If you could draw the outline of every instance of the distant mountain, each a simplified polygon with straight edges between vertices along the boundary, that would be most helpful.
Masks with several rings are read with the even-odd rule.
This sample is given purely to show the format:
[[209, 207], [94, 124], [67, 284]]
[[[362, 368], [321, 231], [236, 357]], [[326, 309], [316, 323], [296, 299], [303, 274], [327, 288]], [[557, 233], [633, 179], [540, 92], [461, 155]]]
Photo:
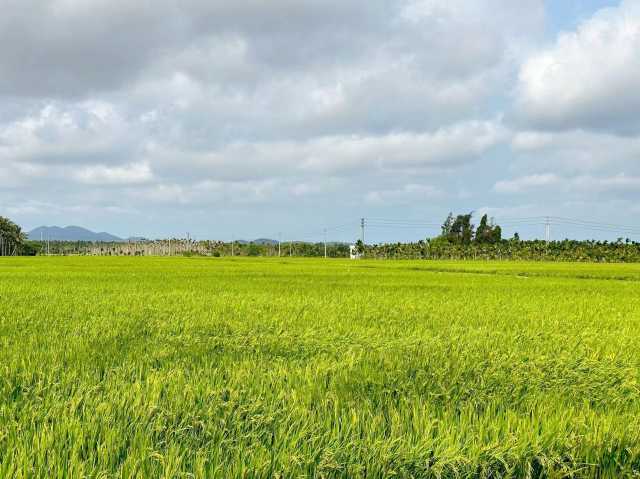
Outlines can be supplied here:
[[257, 238], [259, 239], [251, 240], [243, 240], [241, 239], [233, 241], [237, 244], [248, 245], [246, 244], [267, 245], [277, 245], [278, 241], [276, 240], [264, 238]]
[[275, 240], [266, 238], [260, 238], [252, 241], [254, 244], [261, 245], [277, 245], [279, 241]]
[[[149, 240], [143, 237], [131, 237], [124, 239], [105, 232], [101, 232], [97, 233], [81, 227], [75, 226], [60, 227], [56, 226], [41, 226], [27, 233], [29, 240], [38, 241], [41, 239], [55, 241], [73, 241], [108, 242], [142, 242]], [[266, 238], [259, 238], [251, 241], [245, 240], [235, 240], [236, 244], [241, 244], [245, 245], [250, 244], [273, 246], [278, 244], [277, 240]]]
[[38, 241], [41, 239], [55, 241], [81, 241], [104, 242], [119, 242], [124, 241], [118, 237], [105, 232], [101, 232], [97, 233], [81, 227], [75, 226], [60, 227], [54, 226], [49, 227], [43, 226], [33, 230], [28, 233], [28, 239]]

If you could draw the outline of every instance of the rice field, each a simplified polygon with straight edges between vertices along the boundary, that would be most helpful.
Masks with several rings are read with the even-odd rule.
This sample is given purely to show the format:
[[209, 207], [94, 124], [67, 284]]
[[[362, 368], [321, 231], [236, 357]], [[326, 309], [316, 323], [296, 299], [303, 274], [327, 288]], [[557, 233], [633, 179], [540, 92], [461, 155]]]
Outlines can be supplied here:
[[128, 478], [393, 477], [397, 478], [512, 477], [631, 477], [640, 475], [640, 265], [314, 260], [285, 259], [36, 257], [0, 259], [0, 478]]

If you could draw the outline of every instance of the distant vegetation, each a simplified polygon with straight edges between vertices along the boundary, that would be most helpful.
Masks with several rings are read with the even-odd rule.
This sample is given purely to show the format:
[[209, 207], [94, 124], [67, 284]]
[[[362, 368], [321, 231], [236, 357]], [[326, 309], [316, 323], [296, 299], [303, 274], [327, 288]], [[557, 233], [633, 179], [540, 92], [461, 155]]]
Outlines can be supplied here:
[[36, 255], [38, 251], [39, 246], [31, 242], [27, 241], [25, 233], [22, 231], [21, 227], [9, 219], [4, 217], [0, 216], [0, 256], [9, 256]]
[[615, 241], [575, 240], [548, 241], [540, 240], [521, 240], [517, 232], [511, 239], [502, 239], [502, 229], [484, 214], [477, 229], [472, 222], [472, 213], [454, 216], [450, 213], [442, 226], [441, 236], [412, 243], [394, 243], [367, 245], [365, 249], [365, 257], [377, 259], [407, 259], [496, 260], [557, 261], [599, 262], [640, 262], [640, 243], [621, 238]]
[[375, 259], [415, 259], [438, 260], [504, 260], [549, 261], [604, 262], [623, 262], [633, 263], [640, 262], [640, 243], [621, 239], [614, 241], [583, 241], [569, 240], [555, 241], [533, 240], [523, 241], [516, 239], [502, 240], [496, 243], [471, 243], [466, 245], [447, 242], [438, 237], [414, 243], [402, 243], [371, 245], [367, 245], [365, 257]]
[[[561, 241], [521, 240], [516, 232], [512, 238], [504, 239], [501, 227], [484, 214], [476, 228], [472, 221], [472, 213], [456, 215], [450, 214], [444, 221], [439, 236], [409, 243], [405, 242], [363, 245], [359, 240], [354, 242], [359, 252], [364, 253], [364, 257], [373, 259], [478, 260], [576, 261], [581, 262], [640, 262], [640, 243], [621, 238], [615, 241], [575, 240], [566, 239]], [[26, 255], [45, 253], [56, 255], [141, 256], [155, 256], [196, 255], [220, 257], [231, 256], [277, 256], [322, 257], [325, 253], [324, 243], [296, 242], [282, 243], [279, 248], [276, 241], [263, 239], [250, 242], [195, 241], [183, 239], [116, 241], [26, 241], [24, 235], [14, 223], [3, 218], [0, 229], [14, 247], [9, 254]], [[332, 242], [327, 244], [327, 256], [331, 258], [344, 258], [349, 256], [349, 244]]]
[[[290, 256], [303, 257], [319, 257], [324, 256], [324, 243], [297, 242], [299, 241], [282, 243], [279, 248], [277, 243], [267, 242], [263, 240], [259, 242], [238, 241], [234, 243], [208, 240], [198, 241], [176, 238], [170, 239], [121, 242], [56, 241], [37, 243], [43, 254], [60, 255], [130, 256], [211, 256], [215, 257], [238, 256], [256, 256], [269, 257], [278, 256], [279, 252], [282, 257]], [[349, 256], [349, 243], [327, 243], [327, 256], [331, 258], [344, 258]]]

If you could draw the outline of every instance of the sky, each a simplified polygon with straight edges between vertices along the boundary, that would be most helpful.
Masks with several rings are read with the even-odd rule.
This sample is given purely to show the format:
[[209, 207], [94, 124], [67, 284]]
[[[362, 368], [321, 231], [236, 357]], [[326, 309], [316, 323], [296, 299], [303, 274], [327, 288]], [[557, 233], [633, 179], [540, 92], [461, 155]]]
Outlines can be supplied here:
[[[330, 239], [348, 240], [358, 234], [358, 218], [369, 217], [368, 241], [400, 241], [433, 235], [449, 211], [490, 215], [527, 238], [545, 234], [539, 218], [547, 216], [640, 227], [640, 0], [304, 0], [138, 0], [6, 0], [0, 18], [0, 212], [29, 230], [41, 225], [78, 225], [123, 236], [217, 239], [271, 237], [320, 239], [328, 226]], [[621, 236], [608, 228], [585, 230], [565, 222], [553, 226], [553, 238]]]

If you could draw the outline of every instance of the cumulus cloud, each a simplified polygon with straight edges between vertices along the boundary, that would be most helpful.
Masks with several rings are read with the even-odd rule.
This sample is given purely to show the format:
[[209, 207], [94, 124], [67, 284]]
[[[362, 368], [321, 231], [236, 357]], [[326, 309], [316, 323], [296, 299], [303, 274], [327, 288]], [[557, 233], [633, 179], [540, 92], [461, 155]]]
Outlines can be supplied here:
[[0, 200], [32, 227], [51, 214], [79, 224], [83, 218], [110, 218], [113, 224], [129, 215], [134, 228], [161, 210], [182, 221], [199, 211], [208, 219], [235, 204], [250, 217], [259, 207], [283, 212], [309, 205], [332, 205], [334, 215], [341, 216], [347, 207], [361, 215], [360, 208], [399, 207], [392, 214], [402, 215], [425, 197], [442, 210], [473, 208], [491, 194], [506, 203], [519, 196], [527, 205], [540, 188], [574, 197], [581, 190], [630, 195], [640, 174], [637, 111], [640, 101], [633, 86], [638, 82], [638, 0], [627, 0], [617, 8], [603, 10], [541, 49], [546, 12], [543, 0], [350, 0], [269, 0], [165, 0], [132, 2], [123, 0], [26, 0], [8, 2], [0, 19]]
[[365, 196], [365, 201], [370, 204], [374, 205], [389, 204], [405, 204], [442, 197], [444, 193], [440, 188], [431, 185], [410, 183], [398, 188], [367, 192]]
[[195, 151], [177, 151], [163, 145], [151, 145], [147, 156], [154, 159], [158, 168], [173, 176], [186, 175], [205, 175], [234, 180], [279, 176], [284, 177], [296, 174], [369, 174], [373, 171], [396, 171], [410, 169], [434, 169], [448, 168], [476, 161], [485, 153], [505, 139], [509, 132], [498, 122], [487, 121], [461, 123], [431, 132], [415, 133], [392, 133], [385, 135], [357, 135], [320, 137], [303, 141], [237, 142], [226, 145], [219, 150]]
[[291, 168], [317, 172], [346, 172], [360, 168], [466, 164], [495, 144], [502, 135], [484, 108], [504, 85], [511, 63], [507, 53], [515, 38], [540, 30], [543, 14], [540, 0], [526, 0], [530, 15], [525, 19], [507, 2], [480, 0], [470, 2], [428, 1], [311, 1], [302, 3], [289, 0], [224, 2], [203, 0], [142, 2], [92, 0], [87, 2], [28, 0], [10, 3], [0, 18], [0, 95], [7, 107], [0, 118], [0, 160], [49, 167], [51, 176], [68, 166], [72, 178], [95, 186], [152, 180], [150, 171], [131, 171], [131, 165], [148, 165], [159, 183], [178, 183], [185, 188], [205, 169], [209, 176], [238, 180], [267, 175], [286, 176]]
[[554, 45], [533, 55], [524, 62], [520, 70], [517, 91], [517, 108], [526, 121], [542, 129], [561, 129], [584, 128], [625, 133], [638, 132], [640, 128], [637, 112], [640, 105], [640, 92], [637, 86], [640, 81], [640, 4], [637, 0], [624, 0], [618, 8], [604, 9], [580, 25], [576, 31], [562, 33]]
[[594, 173], [611, 174], [612, 169], [640, 173], [640, 164], [637, 160], [640, 156], [640, 136], [621, 136], [605, 132], [594, 132], [582, 130], [573, 130], [564, 132], [521, 131], [515, 134], [512, 138], [511, 144], [513, 152], [519, 156], [522, 163], [543, 168], [553, 168], [559, 171], [571, 172], [575, 173], [589, 171]]
[[22, 117], [0, 126], [0, 161], [19, 161], [50, 165], [71, 164], [84, 161], [112, 161], [127, 154], [128, 150], [138, 141], [129, 124], [118, 114], [113, 105], [102, 101], [89, 101], [81, 103], [61, 105], [50, 103], [35, 111], [29, 111]]
[[520, 177], [515, 179], [498, 181], [494, 186], [494, 190], [499, 193], [520, 193], [534, 189], [556, 185], [562, 180], [556, 175], [552, 173], [547, 173], [545, 174], [537, 174]]
[[[465, 9], [457, 8], [454, 12], [445, 1], [429, 2], [443, 7], [425, 16], [415, 16], [421, 21], [407, 22], [407, 1], [355, 0], [347, 2], [332, 0], [313, 0], [302, 3], [290, 0], [254, 1], [189, 0], [185, 1], [167, 0], [132, 2], [121, 0], [94, 0], [79, 3], [66, 0], [24, 0], [11, 3], [0, 18], [0, 93], [30, 96], [53, 96], [78, 97], [121, 88], [145, 75], [147, 69], [161, 64], [183, 68], [203, 79], [219, 81], [218, 73], [237, 83], [257, 83], [265, 74], [285, 76], [318, 68], [363, 67], [373, 56], [387, 56], [385, 51], [404, 56], [430, 56], [438, 65], [438, 72], [467, 69], [466, 75], [474, 75], [478, 69], [494, 66], [500, 59], [500, 33], [491, 34], [492, 41], [484, 48], [487, 29], [480, 27], [483, 20], [506, 25], [523, 23], [513, 10], [499, 22], [494, 21], [495, 16], [479, 8], [475, 17], [462, 15]], [[454, 21], [456, 29], [439, 28], [439, 34], [427, 40], [445, 43], [433, 47], [455, 47], [456, 56], [444, 61], [441, 56], [431, 54], [432, 49], [415, 49], [415, 34]], [[474, 41], [457, 42], [459, 34]], [[471, 70], [465, 65], [472, 62], [474, 66]], [[477, 1], [478, 6], [485, 5], [486, 1]], [[229, 68], [227, 75], [221, 67]]]
[[85, 167], [73, 172], [73, 177], [79, 182], [91, 185], [125, 185], [145, 183], [153, 180], [153, 174], [149, 165], [145, 163], [140, 163], [123, 166], [113, 167], [102, 165], [96, 165]]
[[617, 175], [611, 176], [596, 177], [591, 175], [580, 175], [572, 177], [566, 176], [560, 176], [553, 173], [529, 175], [508, 180], [502, 180], [495, 183], [494, 190], [499, 193], [506, 194], [521, 194], [534, 191], [538, 192], [552, 189], [558, 192], [574, 193], [592, 195], [602, 193], [608, 193], [616, 195], [624, 195], [637, 192], [640, 187], [640, 176], [630, 176], [622, 173]]
[[640, 188], [640, 176], [631, 176], [624, 174], [617, 174], [619, 175], [601, 177], [585, 176], [581, 176], [571, 179], [569, 186], [570, 189], [588, 193], [606, 193], [625, 194], [637, 192]]
[[279, 191], [279, 183], [273, 179], [251, 181], [223, 181], [207, 180], [199, 181], [187, 187], [180, 184], [162, 183], [151, 185], [147, 187], [130, 190], [128, 196], [137, 200], [147, 201], [160, 206], [175, 205], [180, 205], [192, 207], [203, 207], [207, 205], [238, 205], [259, 203], [270, 199]]
[[17, 162], [8, 162], [0, 162], [0, 187], [7, 189], [10, 188], [18, 188], [27, 186], [38, 178], [46, 177], [48, 172], [44, 167], [27, 163]]

